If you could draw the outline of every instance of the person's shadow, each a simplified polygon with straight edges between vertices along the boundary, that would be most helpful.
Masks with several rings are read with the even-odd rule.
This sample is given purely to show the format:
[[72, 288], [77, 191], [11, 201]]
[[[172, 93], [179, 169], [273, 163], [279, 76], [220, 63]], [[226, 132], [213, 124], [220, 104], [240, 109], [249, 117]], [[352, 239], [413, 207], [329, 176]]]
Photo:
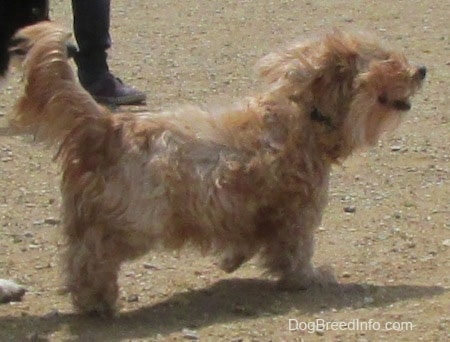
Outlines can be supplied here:
[[[117, 317], [110, 319], [104, 319], [73, 314], [58, 314], [46, 316], [0, 317], [0, 341], [22, 341], [26, 340], [45, 341], [54, 331], [65, 330], [70, 337], [70, 341], [114, 341], [143, 338], [150, 338], [174, 332], [181, 332], [184, 328], [197, 329], [214, 324], [255, 319], [259, 317], [284, 315], [294, 310], [298, 313], [312, 314], [331, 309], [339, 310], [343, 308], [359, 308], [366, 306], [383, 307], [402, 300], [432, 297], [448, 291], [449, 289], [437, 286], [419, 286], [409, 285], [379, 286], [363, 284], [344, 284], [312, 288], [304, 291], [288, 292], [277, 291], [271, 281], [250, 279], [231, 279], [220, 281], [207, 288], [176, 294], [164, 301], [132, 311], [119, 313]], [[280, 331], [288, 328], [288, 319], [285, 326], [280, 326]]]

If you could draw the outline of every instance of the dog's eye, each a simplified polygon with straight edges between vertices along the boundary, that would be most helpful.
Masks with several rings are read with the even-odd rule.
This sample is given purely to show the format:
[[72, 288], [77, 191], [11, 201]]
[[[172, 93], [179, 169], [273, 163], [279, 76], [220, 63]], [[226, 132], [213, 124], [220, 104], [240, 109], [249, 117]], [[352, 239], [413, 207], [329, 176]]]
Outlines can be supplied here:
[[411, 109], [411, 105], [409, 101], [407, 100], [396, 100], [390, 101], [385, 93], [378, 96], [378, 102], [383, 105], [393, 108], [397, 110], [404, 111]]
[[380, 96], [379, 94], [378, 100], [380, 104], [387, 104], [388, 100], [386, 94], [381, 94]]
[[396, 100], [394, 101], [393, 101], [392, 105], [395, 109], [400, 110], [407, 110], [411, 109], [411, 104], [406, 100]]
[[9, 53], [19, 55], [25, 55], [26, 53], [21, 46], [22, 45], [26, 43], [27, 39], [22, 37], [14, 37], [9, 41], [8, 45], [8, 49]]

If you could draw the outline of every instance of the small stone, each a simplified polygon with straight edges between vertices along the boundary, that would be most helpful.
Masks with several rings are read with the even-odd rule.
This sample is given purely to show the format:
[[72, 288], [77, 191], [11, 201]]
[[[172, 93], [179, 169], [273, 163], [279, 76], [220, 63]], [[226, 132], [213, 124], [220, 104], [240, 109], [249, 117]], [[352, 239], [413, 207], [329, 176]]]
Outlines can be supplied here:
[[394, 218], [397, 219], [401, 219], [402, 216], [401, 213], [397, 212], [396, 211], [393, 215]]
[[416, 247], [416, 243], [412, 241], [410, 241], [407, 243], [407, 247], [410, 248], [415, 248]]
[[47, 269], [52, 267], [50, 263], [46, 264], [42, 264], [44, 265], [40, 264], [35, 266], [34, 268], [37, 270]]
[[60, 314], [58, 310], [56, 309], [53, 310], [43, 316], [42, 319], [47, 320], [59, 317]]
[[389, 237], [387, 233], [384, 233], [382, 232], [377, 235], [378, 240], [383, 241], [387, 239], [389, 238], [387, 237]]
[[182, 330], [183, 337], [184, 339], [193, 340], [198, 340], [200, 339], [197, 332], [186, 328]]
[[13, 236], [13, 243], [19, 243], [23, 241], [23, 239], [21, 237], [17, 236]]
[[149, 263], [144, 263], [143, 266], [145, 269], [152, 270], [160, 270], [160, 268], [156, 266]]
[[354, 206], [348, 206], [344, 207], [344, 212], [349, 213], [355, 213], [356, 211], [356, 207]]
[[401, 150], [401, 146], [397, 145], [393, 145], [392, 147], [391, 145], [391, 150], [392, 152], [396, 152]]
[[442, 244], [445, 246], [450, 247], [450, 239], [447, 239], [443, 241]]
[[352, 275], [348, 272], [343, 272], [341, 276], [343, 277], [341, 278], [350, 278], [351, 276]]
[[245, 316], [251, 316], [254, 314], [253, 310], [252, 310], [249, 308], [239, 304], [236, 304], [233, 309], [233, 312], [237, 314], [239, 314]]
[[319, 330], [315, 330], [315, 334], [319, 336], [323, 336], [324, 334], [324, 330], [323, 330], [317, 329]]
[[366, 296], [368, 297], [364, 297], [364, 304], [370, 304], [374, 303], [374, 298], [372, 297]]
[[139, 298], [137, 294], [133, 294], [129, 296], [128, 295], [127, 302], [131, 303], [132, 302], [138, 302], [139, 300]]
[[46, 224], [52, 225], [56, 225], [60, 224], [61, 221], [58, 219], [50, 217], [50, 218], [45, 219], [44, 222]]
[[21, 301], [22, 298], [26, 291], [26, 290], [23, 286], [19, 285], [14, 282], [10, 280], [2, 279], [0, 279], [0, 303], [4, 303]]

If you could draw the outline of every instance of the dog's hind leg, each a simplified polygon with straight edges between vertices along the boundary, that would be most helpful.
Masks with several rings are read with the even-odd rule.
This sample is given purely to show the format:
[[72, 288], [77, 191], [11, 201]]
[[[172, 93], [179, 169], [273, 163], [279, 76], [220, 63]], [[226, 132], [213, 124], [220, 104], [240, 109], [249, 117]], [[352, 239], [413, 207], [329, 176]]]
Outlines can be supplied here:
[[231, 273], [238, 269], [239, 267], [253, 256], [255, 252], [250, 248], [244, 248], [240, 249], [231, 249], [224, 253], [219, 265], [220, 269], [228, 273]]
[[67, 287], [72, 297], [73, 303], [77, 310], [84, 313], [93, 314], [97, 314], [103, 316], [109, 316], [113, 315], [116, 309], [116, 303], [118, 295], [118, 286], [117, 279], [121, 261], [120, 255], [112, 244], [112, 238], [107, 236], [102, 228], [97, 226], [86, 228], [84, 236], [76, 238], [69, 237], [69, 241], [68, 248], [65, 254], [65, 260], [67, 283]]

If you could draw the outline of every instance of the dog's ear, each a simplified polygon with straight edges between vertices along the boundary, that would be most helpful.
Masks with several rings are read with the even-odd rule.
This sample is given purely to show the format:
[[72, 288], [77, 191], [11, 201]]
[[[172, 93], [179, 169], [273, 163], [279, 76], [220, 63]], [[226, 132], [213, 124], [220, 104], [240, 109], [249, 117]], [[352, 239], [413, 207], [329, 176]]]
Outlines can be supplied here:
[[326, 35], [324, 39], [324, 46], [326, 47], [327, 53], [331, 55], [335, 58], [337, 62], [352, 63], [357, 57], [361, 49], [360, 40], [353, 34], [339, 30], [340, 29], [335, 29]]
[[295, 86], [297, 91], [309, 87], [314, 80], [321, 78], [324, 74], [331, 75], [338, 73], [342, 73], [346, 75], [356, 69], [356, 61], [358, 57], [358, 45], [356, 40], [352, 39], [352, 36], [338, 30], [335, 30], [321, 38], [294, 44], [282, 51], [269, 54], [261, 59], [257, 65], [257, 70], [259, 74], [267, 83], [275, 88], [290, 86]]
[[300, 83], [308, 86], [312, 79], [316, 77], [318, 72], [321, 68], [317, 63], [316, 58], [313, 56], [314, 42], [304, 42], [291, 45], [285, 50], [271, 53], [260, 59], [256, 66], [256, 69], [260, 77], [270, 85], [276, 88], [287, 86], [294, 83]]
[[[20, 30], [9, 40], [8, 47], [9, 56], [13, 58], [16, 57], [24, 57], [36, 42], [50, 35], [54, 30], [54, 28], [52, 32], [52, 23], [48, 21], [44, 21], [33, 25], [30, 25]], [[64, 34], [64, 38], [67, 49], [67, 56], [70, 58], [74, 57], [78, 51], [77, 46], [73, 44], [70, 40], [72, 33], [65, 30], [61, 27], [61, 33]]]

